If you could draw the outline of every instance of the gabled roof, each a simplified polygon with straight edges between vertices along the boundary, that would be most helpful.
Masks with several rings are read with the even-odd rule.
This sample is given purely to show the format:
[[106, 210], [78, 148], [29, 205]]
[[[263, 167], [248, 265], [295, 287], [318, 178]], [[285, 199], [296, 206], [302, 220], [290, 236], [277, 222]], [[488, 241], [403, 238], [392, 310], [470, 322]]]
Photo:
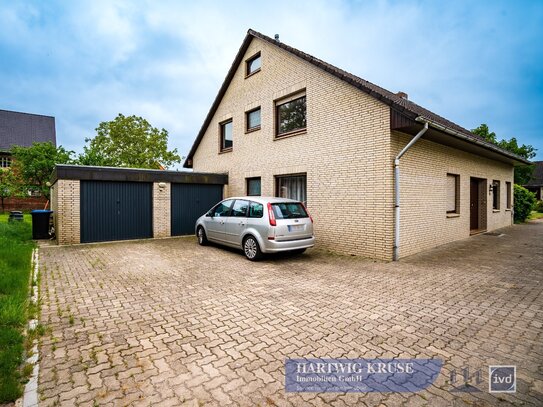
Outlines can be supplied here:
[[534, 165], [534, 169], [531, 180], [524, 186], [543, 186], [543, 161], [538, 161], [533, 163]]
[[441, 130], [446, 130], [450, 134], [456, 135], [464, 140], [468, 141], [522, 163], [530, 163], [526, 159], [501, 148], [464, 128], [396, 94], [306, 53], [253, 30], [249, 29], [245, 38], [211, 107], [184, 164], [184, 167], [192, 167], [191, 162], [196, 150], [226, 91], [253, 38], [258, 38], [276, 46], [302, 59], [323, 70], [348, 83], [389, 106], [395, 111], [413, 121], [422, 119], [428, 121], [430, 126], [434, 125]]
[[34, 114], [10, 111], [4, 110], [0, 110], [0, 151], [9, 151], [12, 146], [30, 147], [33, 142], [50, 142], [56, 146], [56, 141], [55, 118], [50, 116], [46, 116]]

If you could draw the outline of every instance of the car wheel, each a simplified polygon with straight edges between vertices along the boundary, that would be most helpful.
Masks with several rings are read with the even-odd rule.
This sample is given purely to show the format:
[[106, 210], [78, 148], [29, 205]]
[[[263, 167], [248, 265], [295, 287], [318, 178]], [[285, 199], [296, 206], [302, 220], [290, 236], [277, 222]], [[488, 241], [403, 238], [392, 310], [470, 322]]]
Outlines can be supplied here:
[[204, 229], [200, 226], [197, 230], [197, 237], [199, 245], [204, 246], [208, 244], [208, 242], [206, 234]]
[[249, 236], [244, 239], [243, 244], [243, 250], [245, 255], [249, 260], [254, 261], [258, 260], [262, 257], [262, 253], [260, 249], [259, 245], [256, 239], [252, 236]]
[[292, 250], [292, 253], [296, 255], [299, 255], [305, 252], [307, 250], [304, 248], [302, 249], [298, 249]]

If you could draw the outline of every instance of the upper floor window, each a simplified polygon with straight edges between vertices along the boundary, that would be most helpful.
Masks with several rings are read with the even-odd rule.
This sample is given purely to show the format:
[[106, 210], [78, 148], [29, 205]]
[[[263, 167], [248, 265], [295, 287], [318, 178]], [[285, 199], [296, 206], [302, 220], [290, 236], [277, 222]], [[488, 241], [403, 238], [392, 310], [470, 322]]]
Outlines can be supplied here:
[[261, 55], [259, 51], [258, 53], [253, 56], [247, 60], [246, 61], [246, 76], [249, 76], [261, 70]]
[[492, 186], [493, 184], [493, 209], [495, 210], [499, 210], [500, 208], [500, 181], [496, 180], [494, 180]]
[[306, 94], [302, 96], [296, 96], [285, 101], [280, 101], [276, 103], [276, 136], [279, 137], [300, 131], [306, 130]]
[[0, 168], [9, 168], [11, 165], [11, 157], [7, 156], [0, 156]]
[[259, 107], [254, 109], [247, 112], [246, 113], [246, 131], [249, 132], [253, 131], [258, 130], [261, 128], [261, 108]]
[[227, 121], [220, 124], [220, 148], [221, 152], [224, 151], [230, 151], [233, 146], [233, 124], [232, 119]]

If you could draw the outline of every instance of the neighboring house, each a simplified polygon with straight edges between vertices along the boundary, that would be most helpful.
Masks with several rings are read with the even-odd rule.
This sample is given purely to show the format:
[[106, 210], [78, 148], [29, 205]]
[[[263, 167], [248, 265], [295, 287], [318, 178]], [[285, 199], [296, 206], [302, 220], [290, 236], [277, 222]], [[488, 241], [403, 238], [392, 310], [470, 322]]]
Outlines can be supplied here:
[[55, 118], [53, 117], [34, 114], [10, 111], [4, 110], [0, 110], [0, 167], [5, 168], [11, 166], [11, 156], [10, 151], [12, 146], [30, 147], [33, 142], [50, 142], [56, 146]]
[[532, 176], [532, 178], [528, 184], [524, 185], [529, 191], [534, 192], [538, 200], [543, 200], [543, 161], [538, 161], [533, 163], [534, 165], [534, 170]]
[[[0, 110], [0, 169], [10, 167], [12, 163], [12, 156], [10, 151], [13, 146], [30, 147], [33, 142], [50, 142], [56, 146], [55, 118], [48, 116], [18, 112], [4, 110]], [[5, 200], [5, 210], [24, 209], [43, 208], [46, 199], [38, 195], [27, 198], [11, 198]]]
[[[249, 195], [273, 195], [294, 198], [305, 202], [314, 219], [316, 237], [321, 246], [339, 252], [387, 260], [412, 254], [431, 247], [512, 224], [512, 189], [514, 165], [528, 163], [525, 159], [506, 151], [410, 101], [404, 93], [395, 94], [289, 46], [250, 29], [183, 165], [196, 171], [228, 172], [229, 180], [224, 196]], [[397, 163], [402, 173], [394, 177], [395, 157], [426, 125], [428, 129]], [[400, 203], [395, 202], [395, 178], [398, 182]]]

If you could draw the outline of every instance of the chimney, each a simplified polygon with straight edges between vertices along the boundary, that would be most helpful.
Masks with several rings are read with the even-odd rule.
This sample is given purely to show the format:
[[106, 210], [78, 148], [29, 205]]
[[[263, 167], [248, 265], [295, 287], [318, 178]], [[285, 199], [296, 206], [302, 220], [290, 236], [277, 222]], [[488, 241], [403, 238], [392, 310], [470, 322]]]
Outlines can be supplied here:
[[274, 38], [275, 40], [275, 41], [279, 42], [279, 34], [275, 34]]
[[403, 99], [408, 100], [408, 94], [404, 92], [400, 91], [396, 93], [396, 95]]

